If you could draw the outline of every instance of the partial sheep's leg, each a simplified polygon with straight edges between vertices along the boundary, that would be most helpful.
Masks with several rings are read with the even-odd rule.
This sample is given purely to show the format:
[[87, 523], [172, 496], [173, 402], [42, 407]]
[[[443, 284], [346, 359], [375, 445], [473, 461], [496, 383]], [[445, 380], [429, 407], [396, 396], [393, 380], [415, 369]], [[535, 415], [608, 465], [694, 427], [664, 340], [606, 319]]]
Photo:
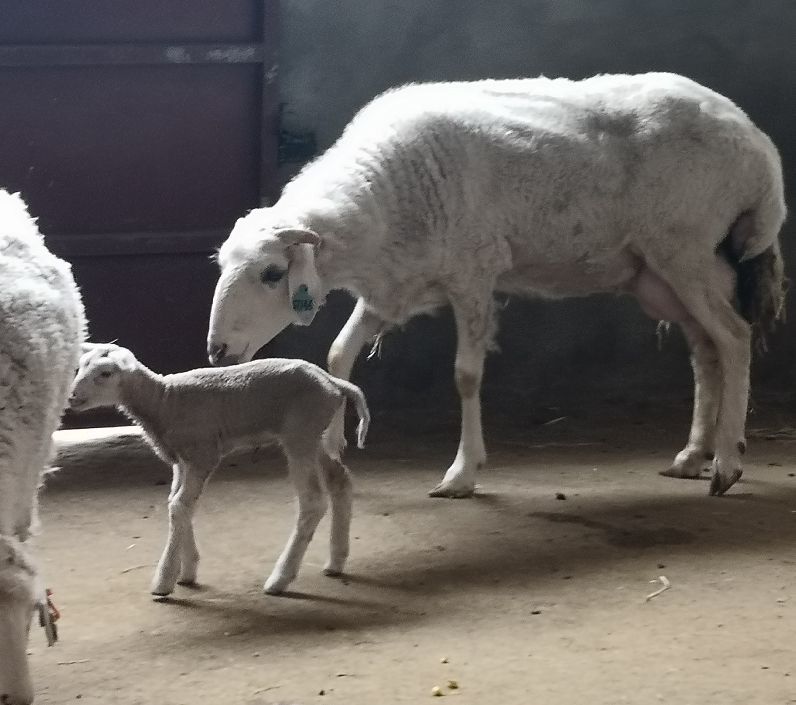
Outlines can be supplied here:
[[745, 450], [744, 433], [749, 391], [749, 371], [751, 359], [751, 330], [749, 324], [735, 311], [732, 301], [734, 286], [734, 273], [726, 261], [715, 255], [702, 261], [692, 253], [674, 258], [671, 252], [664, 252], [659, 259], [661, 264], [658, 268], [661, 278], [665, 279], [690, 318], [700, 327], [716, 351], [721, 381], [715, 437], [715, 454], [710, 494], [722, 495], [742, 476], [741, 455]]
[[741, 456], [745, 451], [745, 424], [748, 408], [751, 355], [751, 327], [735, 310], [729, 301], [707, 299], [710, 310], [710, 322], [705, 326], [711, 333], [719, 354], [723, 383], [716, 434], [716, 453], [713, 463], [713, 473], [710, 489], [710, 495], [722, 495], [742, 476]]
[[[332, 344], [327, 357], [328, 370], [332, 375], [345, 380], [349, 379], [355, 362], [362, 347], [376, 335], [383, 326], [383, 320], [367, 308], [363, 299], [359, 299], [350, 317]], [[339, 454], [346, 446], [344, 431], [345, 403], [343, 403], [326, 432], [330, 452]]]
[[[178, 581], [188, 584], [195, 582], [199, 555], [193, 531], [192, 520], [196, 505], [211, 471], [184, 464], [175, 465], [175, 479], [169, 501], [169, 532], [166, 546], [157, 566], [151, 589], [152, 595], [163, 596], [170, 594]], [[180, 479], [176, 479], [179, 471]]]
[[295, 527], [271, 574], [264, 584], [264, 591], [268, 594], [280, 594], [295, 579], [305, 552], [326, 509], [326, 504], [321, 485], [319, 470], [319, 449], [315, 449], [312, 454], [295, 455], [286, 449], [289, 473], [297, 494], [297, 515]]
[[722, 389], [721, 373], [718, 354], [715, 346], [702, 328], [692, 319], [680, 323], [690, 347], [695, 386], [692, 424], [687, 445], [675, 458], [672, 467], [659, 473], [665, 476], [680, 478], [699, 478], [702, 470], [711, 465], [715, 452], [715, 440], [717, 419]]
[[486, 458], [481, 419], [480, 392], [486, 350], [492, 341], [495, 326], [494, 321], [492, 292], [488, 292], [479, 300], [453, 302], [453, 309], [456, 322], [458, 343], [455, 364], [455, 381], [461, 403], [461, 436], [456, 456], [441, 482], [429, 493], [431, 497], [468, 498], [474, 493], [476, 471], [484, 465]]
[[28, 704], [33, 702], [34, 694], [26, 652], [34, 603], [37, 597], [36, 578], [24, 548], [17, 538], [0, 534], [0, 703], [17, 703]]
[[353, 498], [353, 487], [349, 471], [341, 461], [324, 453], [321, 457], [321, 462], [324, 481], [330, 497], [331, 508], [330, 557], [323, 571], [325, 575], [335, 577], [342, 574], [349, 554], [349, 540]]

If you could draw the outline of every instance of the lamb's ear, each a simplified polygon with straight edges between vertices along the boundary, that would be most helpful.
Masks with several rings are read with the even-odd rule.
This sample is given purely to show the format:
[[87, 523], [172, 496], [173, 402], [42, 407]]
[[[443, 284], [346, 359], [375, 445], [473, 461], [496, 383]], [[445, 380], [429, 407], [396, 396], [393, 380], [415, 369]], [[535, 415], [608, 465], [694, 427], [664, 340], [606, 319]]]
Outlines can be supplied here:
[[125, 348], [120, 347], [111, 351], [108, 356], [118, 367], [122, 371], [132, 371], [136, 366], [136, 362], [135, 358], [131, 352]]
[[287, 247], [300, 244], [306, 244], [314, 246], [320, 245], [321, 239], [319, 235], [312, 230], [303, 228], [286, 228], [275, 231], [274, 235], [283, 245]]
[[293, 244], [289, 249], [290, 264], [288, 270], [288, 276], [289, 294], [292, 308], [300, 325], [309, 325], [313, 320], [315, 315], [324, 302], [321, 284], [315, 265], [315, 253], [313, 244]]

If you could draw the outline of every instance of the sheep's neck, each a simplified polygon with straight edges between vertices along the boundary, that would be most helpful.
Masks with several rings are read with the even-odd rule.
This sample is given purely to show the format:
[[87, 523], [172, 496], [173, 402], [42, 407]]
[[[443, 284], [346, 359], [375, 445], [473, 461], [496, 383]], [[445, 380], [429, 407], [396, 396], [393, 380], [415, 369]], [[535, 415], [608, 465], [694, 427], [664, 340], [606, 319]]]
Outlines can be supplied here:
[[120, 410], [132, 420], [141, 426], [145, 434], [153, 441], [162, 436], [161, 411], [163, 406], [165, 394], [165, 384], [162, 377], [154, 373], [141, 364], [136, 371], [125, 378], [121, 386], [122, 398]]
[[374, 245], [373, 224], [367, 225], [362, 211], [350, 203], [336, 211], [308, 212], [299, 217], [301, 224], [321, 234], [322, 244], [317, 252], [315, 264], [320, 279], [326, 291], [345, 289], [355, 293], [368, 287], [367, 277], [370, 272], [369, 267], [362, 267], [362, 261], [367, 259], [366, 249]]

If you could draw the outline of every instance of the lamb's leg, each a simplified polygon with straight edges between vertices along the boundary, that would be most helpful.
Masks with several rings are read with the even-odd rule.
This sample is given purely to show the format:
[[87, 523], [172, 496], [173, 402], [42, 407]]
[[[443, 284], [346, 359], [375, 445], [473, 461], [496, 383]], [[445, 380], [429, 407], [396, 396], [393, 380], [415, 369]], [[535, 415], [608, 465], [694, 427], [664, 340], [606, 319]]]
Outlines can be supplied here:
[[326, 509], [326, 504], [321, 485], [318, 463], [319, 453], [317, 449], [310, 455], [303, 454], [295, 455], [286, 449], [289, 473], [297, 494], [297, 515], [295, 527], [271, 574], [264, 584], [264, 591], [268, 594], [280, 594], [295, 578], [309, 543]]
[[691, 350], [695, 387], [692, 425], [687, 445], [675, 458], [672, 467], [659, 473], [665, 476], [680, 478], [698, 478], [705, 467], [709, 467], [715, 455], [715, 439], [717, 418], [722, 390], [721, 370], [717, 350], [703, 329], [692, 318], [680, 323]]
[[[327, 361], [329, 371], [332, 375], [345, 380], [349, 379], [355, 362], [362, 347], [377, 334], [383, 325], [383, 320], [367, 308], [363, 299], [359, 299], [350, 317], [332, 344], [329, 351]], [[326, 433], [328, 441], [328, 446], [333, 452], [344, 449], [346, 444], [344, 434], [345, 402], [335, 415]]]
[[[211, 471], [182, 464], [174, 468], [175, 476], [169, 501], [169, 532], [166, 546], [157, 566], [151, 589], [152, 595], [165, 596], [172, 592], [178, 580], [184, 583], [195, 583], [199, 555], [196, 547], [192, 523], [195, 507]], [[179, 471], [180, 479], [176, 479]]]
[[461, 437], [456, 456], [441, 482], [429, 494], [433, 497], [466, 498], [474, 494], [476, 470], [484, 465], [486, 457], [481, 421], [480, 390], [485, 356], [494, 332], [493, 303], [491, 291], [481, 299], [468, 301], [459, 300], [452, 302], [457, 329], [457, 352], [455, 362], [455, 380], [461, 403]]
[[349, 469], [339, 460], [324, 453], [321, 457], [321, 461], [324, 481], [330, 497], [331, 507], [330, 558], [323, 571], [326, 576], [338, 576], [342, 574], [349, 552], [349, 539], [353, 497], [353, 489]]

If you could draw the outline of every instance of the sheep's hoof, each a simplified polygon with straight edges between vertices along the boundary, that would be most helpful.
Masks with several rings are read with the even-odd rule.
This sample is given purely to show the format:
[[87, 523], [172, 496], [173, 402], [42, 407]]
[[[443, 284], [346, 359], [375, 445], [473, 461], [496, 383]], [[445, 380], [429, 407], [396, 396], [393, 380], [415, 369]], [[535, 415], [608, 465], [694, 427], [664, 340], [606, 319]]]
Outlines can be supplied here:
[[430, 497], [439, 498], [447, 498], [456, 499], [469, 498], [473, 496], [475, 492], [475, 485], [449, 485], [443, 482], [438, 485], [428, 493]]
[[712, 496], [721, 496], [741, 478], [742, 474], [742, 469], [736, 469], [728, 477], [717, 471], [714, 472], [711, 480], [709, 494]]
[[197, 587], [198, 585], [197, 581], [195, 577], [191, 578], [181, 578], [177, 583], [178, 585], [186, 587]]
[[713, 454], [697, 450], [684, 450], [677, 455], [671, 467], [665, 470], [658, 471], [661, 476], [682, 479], [699, 479], [702, 472], [710, 469], [713, 458]]
[[338, 578], [343, 576], [343, 570], [331, 567], [326, 567], [322, 570], [322, 574], [328, 577]]
[[657, 473], [662, 476], [680, 479], [700, 479], [703, 468], [699, 467], [695, 470], [691, 467], [685, 467], [676, 465], [672, 465], [671, 467], [665, 470], [661, 470]]
[[164, 591], [158, 591], [153, 589], [152, 591], [151, 589], [151, 594], [155, 599], [168, 597], [173, 591], [172, 590]]

